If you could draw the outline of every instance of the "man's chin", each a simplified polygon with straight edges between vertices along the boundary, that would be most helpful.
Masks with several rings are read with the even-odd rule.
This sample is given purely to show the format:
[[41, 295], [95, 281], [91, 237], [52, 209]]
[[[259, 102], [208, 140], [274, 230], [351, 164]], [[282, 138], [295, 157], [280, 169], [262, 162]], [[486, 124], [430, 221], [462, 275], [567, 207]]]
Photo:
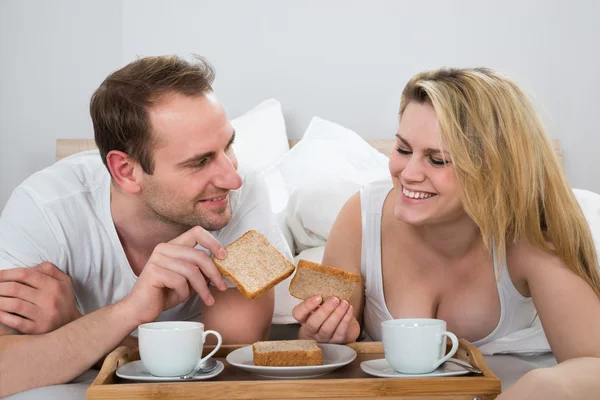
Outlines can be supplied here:
[[207, 230], [212, 231], [216, 231], [222, 229], [230, 223], [231, 219], [231, 213], [229, 209], [225, 209], [223, 213], [212, 213], [205, 218], [203, 218], [203, 224], [200, 224]]

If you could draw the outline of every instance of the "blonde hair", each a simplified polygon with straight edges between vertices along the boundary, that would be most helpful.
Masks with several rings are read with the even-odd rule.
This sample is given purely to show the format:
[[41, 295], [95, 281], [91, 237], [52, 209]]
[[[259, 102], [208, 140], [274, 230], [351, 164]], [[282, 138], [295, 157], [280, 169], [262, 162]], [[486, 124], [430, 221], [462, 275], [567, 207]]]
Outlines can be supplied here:
[[495, 250], [501, 261], [506, 260], [506, 241], [523, 241], [557, 255], [572, 270], [583, 279], [600, 295], [600, 280], [596, 250], [588, 224], [569, 185], [536, 110], [524, 92], [511, 80], [489, 69], [451, 69], [443, 68], [418, 74], [409, 81], [402, 94], [399, 114], [401, 118], [409, 102], [431, 103], [437, 115], [442, 143], [450, 152], [465, 211], [479, 227], [487, 248]]

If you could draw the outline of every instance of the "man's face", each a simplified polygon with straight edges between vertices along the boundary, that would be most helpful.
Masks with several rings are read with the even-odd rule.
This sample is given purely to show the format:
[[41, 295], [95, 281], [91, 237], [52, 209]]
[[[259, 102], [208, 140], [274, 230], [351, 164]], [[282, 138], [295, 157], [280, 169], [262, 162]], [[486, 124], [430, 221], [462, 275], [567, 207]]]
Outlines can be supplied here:
[[168, 95], [148, 110], [152, 133], [157, 139], [158, 144], [153, 154], [154, 170], [152, 175], [143, 174], [142, 194], [149, 211], [164, 222], [186, 229], [198, 225], [208, 230], [219, 230], [228, 224], [232, 215], [229, 192], [240, 188], [242, 180], [237, 171], [237, 160], [231, 146], [234, 136], [234, 131], [221, 105], [213, 92], [190, 97], [179, 94]]

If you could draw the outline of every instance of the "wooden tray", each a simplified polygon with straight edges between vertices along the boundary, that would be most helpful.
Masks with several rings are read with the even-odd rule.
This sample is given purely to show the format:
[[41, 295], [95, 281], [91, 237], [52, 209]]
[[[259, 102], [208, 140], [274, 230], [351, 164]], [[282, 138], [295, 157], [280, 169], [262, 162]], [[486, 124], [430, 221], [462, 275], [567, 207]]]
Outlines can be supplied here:
[[364, 373], [359, 366], [362, 361], [383, 358], [383, 350], [381, 342], [366, 342], [348, 344], [357, 351], [357, 358], [350, 364], [321, 377], [309, 379], [285, 380], [262, 378], [228, 364], [225, 360], [226, 355], [242, 346], [222, 346], [215, 356], [225, 364], [225, 370], [219, 375], [211, 380], [190, 382], [130, 383], [117, 377], [116, 370], [126, 363], [139, 359], [139, 352], [125, 347], [120, 347], [107, 356], [97, 377], [87, 390], [86, 396], [88, 400], [103, 399], [192, 399], [202, 398], [214, 400], [248, 399], [361, 399], [385, 397], [389, 399], [398, 399], [489, 400], [494, 399], [501, 393], [501, 382], [488, 367], [478, 349], [463, 338], [459, 342], [459, 349], [454, 357], [467, 361], [484, 372], [483, 376], [468, 375], [451, 377], [427, 378], [377, 378]]

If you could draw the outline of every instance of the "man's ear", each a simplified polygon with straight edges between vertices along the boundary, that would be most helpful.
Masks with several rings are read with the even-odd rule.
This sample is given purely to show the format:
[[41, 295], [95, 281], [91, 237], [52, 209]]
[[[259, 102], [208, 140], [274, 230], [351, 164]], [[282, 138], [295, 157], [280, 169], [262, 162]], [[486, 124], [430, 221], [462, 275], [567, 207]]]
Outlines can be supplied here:
[[127, 154], [123, 152], [115, 150], [111, 150], [106, 157], [107, 165], [113, 178], [120, 187], [126, 192], [132, 194], [137, 193], [141, 191], [141, 187], [140, 183], [142, 175], [141, 166], [136, 162]]

